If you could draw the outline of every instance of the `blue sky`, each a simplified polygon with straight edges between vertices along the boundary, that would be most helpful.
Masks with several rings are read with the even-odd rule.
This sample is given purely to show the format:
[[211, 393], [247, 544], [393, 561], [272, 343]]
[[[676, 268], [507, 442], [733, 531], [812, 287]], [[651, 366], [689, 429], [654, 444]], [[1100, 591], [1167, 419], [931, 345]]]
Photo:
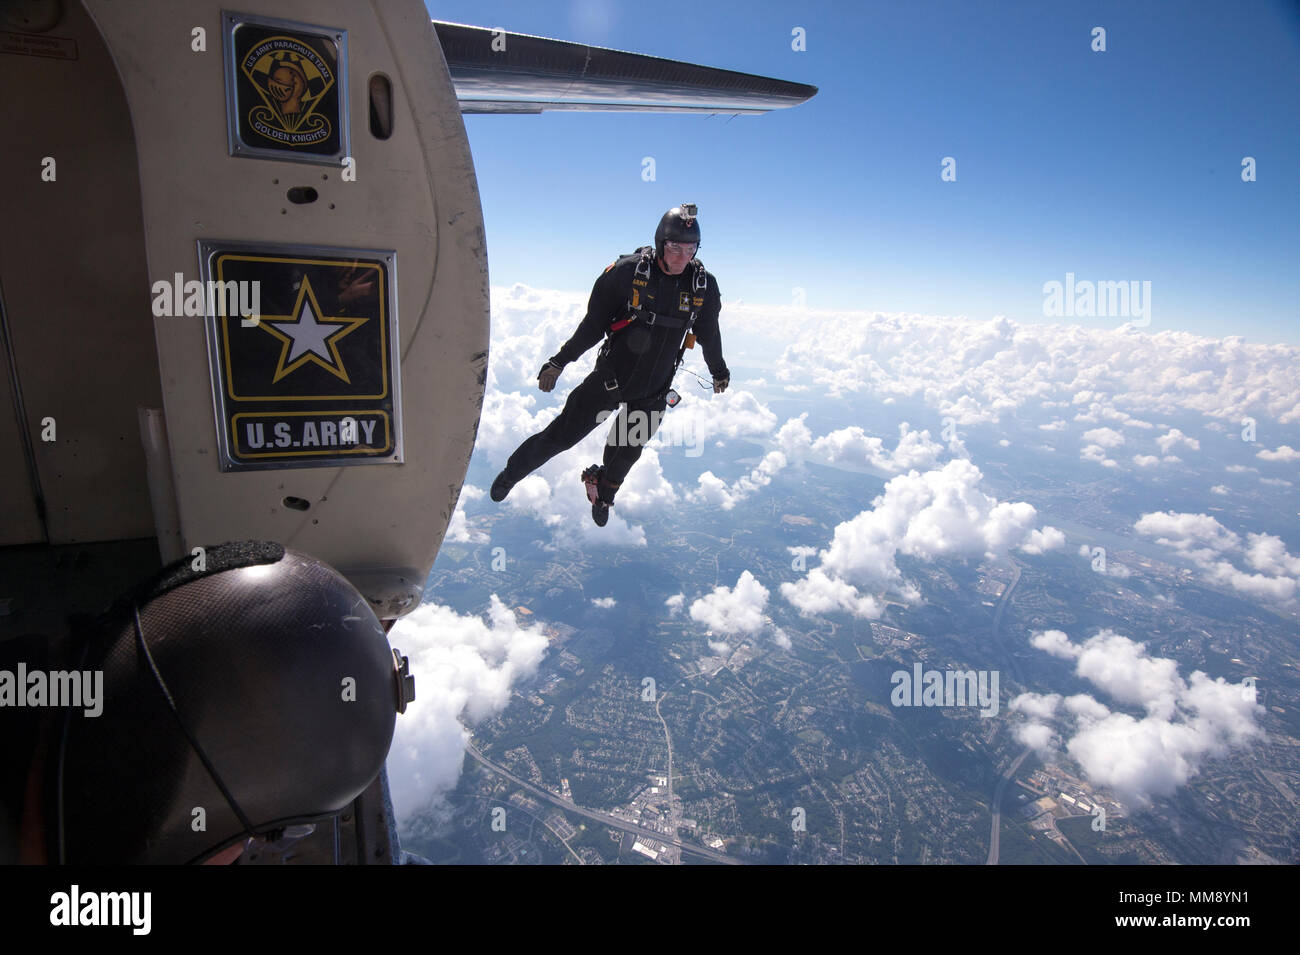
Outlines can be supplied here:
[[[1074, 274], [1077, 280], [1151, 282], [1151, 332], [1176, 329], [1214, 336], [1239, 334], [1254, 342], [1300, 342], [1300, 11], [1294, 2], [1079, 4], [937, 2], [848, 4], [755, 2], [714, 6], [670, 0], [644, 5], [587, 0], [566, 3], [458, 1], [428, 4], [435, 18], [560, 38], [811, 83], [821, 92], [804, 106], [756, 117], [588, 113], [465, 117], [483, 199], [492, 284], [585, 290], [614, 256], [649, 242], [661, 212], [682, 200], [699, 203], [706, 262], [727, 300], [788, 305], [799, 286], [811, 308], [857, 308], [1117, 326], [1117, 318], [1047, 319], [1042, 284]], [[940, 181], [941, 159], [956, 159], [957, 181]], [[1106, 53], [1090, 50], [1095, 25], [1106, 28]], [[1240, 179], [1245, 155], [1257, 160], [1257, 182]], [[791, 50], [792, 28], [806, 29], [807, 52]], [[642, 181], [642, 157], [655, 157], [657, 181]]]

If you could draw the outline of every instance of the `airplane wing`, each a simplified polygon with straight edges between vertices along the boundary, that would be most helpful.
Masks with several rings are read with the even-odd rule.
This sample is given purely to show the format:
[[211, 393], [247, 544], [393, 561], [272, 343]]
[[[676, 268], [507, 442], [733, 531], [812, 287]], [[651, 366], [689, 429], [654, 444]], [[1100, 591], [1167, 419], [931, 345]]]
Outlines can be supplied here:
[[505, 31], [439, 21], [434, 21], [462, 113], [536, 114], [548, 110], [619, 111], [754, 114], [800, 105], [818, 92], [815, 86], [611, 49]]

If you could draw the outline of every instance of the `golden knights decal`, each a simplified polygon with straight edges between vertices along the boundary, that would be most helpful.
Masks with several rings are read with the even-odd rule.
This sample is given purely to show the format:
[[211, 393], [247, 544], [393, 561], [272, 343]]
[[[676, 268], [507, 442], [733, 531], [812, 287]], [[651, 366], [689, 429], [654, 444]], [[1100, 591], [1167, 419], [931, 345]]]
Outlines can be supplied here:
[[200, 242], [205, 288], [252, 288], [259, 312], [247, 317], [241, 309], [210, 308], [207, 316], [214, 397], [223, 471], [400, 461], [400, 392], [396, 354], [395, 253], [367, 250], [257, 245], [229, 242]]
[[228, 130], [232, 154], [335, 164], [347, 153], [346, 31], [302, 24], [226, 14], [225, 21], [227, 109]]

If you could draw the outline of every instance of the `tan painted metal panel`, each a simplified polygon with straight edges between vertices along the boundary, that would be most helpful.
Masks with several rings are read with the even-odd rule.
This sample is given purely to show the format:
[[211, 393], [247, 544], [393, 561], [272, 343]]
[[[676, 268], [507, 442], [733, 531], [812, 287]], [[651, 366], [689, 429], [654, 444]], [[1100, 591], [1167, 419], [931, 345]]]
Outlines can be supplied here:
[[[419, 593], [441, 543], [468, 466], [481, 406], [488, 348], [487, 270], [481, 209], [463, 121], [428, 15], [419, 0], [366, 4], [348, 0], [284, 0], [273, 5], [277, 18], [348, 30], [350, 125], [358, 181], [345, 183], [334, 168], [285, 161], [230, 157], [227, 145], [220, 3], [141, 0], [129, 4], [87, 0], [88, 7], [117, 58], [137, 137], [150, 280], [200, 277], [196, 240], [211, 239], [396, 249], [404, 436], [404, 464], [225, 473], [220, 470], [204, 327], [198, 318], [157, 318], [154, 323], [181, 528], [186, 548], [240, 538], [273, 538], [338, 566], [387, 614], [405, 610], [394, 595]], [[386, 142], [373, 138], [368, 128], [368, 78], [378, 70], [393, 81], [394, 131]], [[286, 201], [286, 191], [294, 186], [313, 186], [319, 201], [301, 206]], [[207, 52], [192, 52], [189, 38], [194, 27], [206, 29]], [[307, 512], [284, 507], [287, 495], [312, 502]], [[240, 9], [257, 14], [257, 3]]]

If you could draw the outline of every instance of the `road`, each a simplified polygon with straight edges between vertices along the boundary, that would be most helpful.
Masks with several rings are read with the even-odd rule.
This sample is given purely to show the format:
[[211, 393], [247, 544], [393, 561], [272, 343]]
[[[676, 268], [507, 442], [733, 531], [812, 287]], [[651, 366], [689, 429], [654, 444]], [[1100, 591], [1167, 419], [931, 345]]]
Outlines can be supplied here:
[[665, 736], [668, 756], [666, 781], [667, 787], [668, 820], [672, 828], [670, 832], [666, 834], [669, 838], [665, 841], [678, 842], [677, 831], [679, 812], [676, 804], [673, 799], [673, 761], [672, 744], [670, 732], [660, 710], [660, 704], [666, 693], [657, 697], [655, 707], [656, 715], [660, 720]]
[[[1000, 807], [1007, 783], [1012, 779], [1022, 763], [1032, 752], [1032, 748], [1026, 748], [999, 778], [995, 788], [992, 803], [990, 845], [986, 865], [997, 865], [1000, 851]], [[1015, 564], [1013, 578], [1004, 591], [996, 608], [993, 623], [993, 637], [1001, 652], [1002, 657], [1010, 662], [1017, 682], [1022, 683], [1017, 660], [1002, 643], [1000, 634], [1003, 615], [1012, 594], [1020, 579], [1022, 569]]]
[[1010, 663], [1017, 682], [1023, 683], [1018, 661], [1014, 654], [1008, 651], [1002, 642], [1001, 633], [1002, 618], [1005, 610], [1009, 603], [1012, 594], [1019, 582], [1021, 575], [1021, 567], [1013, 563], [1014, 574], [1011, 581], [1003, 592], [995, 611], [992, 629], [992, 635], [1003, 657]]
[[583, 808], [527, 781], [520, 778], [487, 758], [470, 743], [466, 743], [466, 752], [490, 770], [504, 777], [534, 795], [567, 811], [608, 826], [676, 846], [683, 852], [724, 864], [739, 865], [744, 864], [741, 860], [713, 850], [683, 843], [677, 838], [666, 838], [663, 833], [631, 823], [609, 814]]
[[994, 792], [992, 807], [992, 815], [990, 847], [986, 865], [998, 865], [1000, 842], [1000, 808], [1003, 795], [1007, 784], [1015, 775], [1023, 761], [1033, 752], [1032, 748], [1027, 747], [1000, 776]]

